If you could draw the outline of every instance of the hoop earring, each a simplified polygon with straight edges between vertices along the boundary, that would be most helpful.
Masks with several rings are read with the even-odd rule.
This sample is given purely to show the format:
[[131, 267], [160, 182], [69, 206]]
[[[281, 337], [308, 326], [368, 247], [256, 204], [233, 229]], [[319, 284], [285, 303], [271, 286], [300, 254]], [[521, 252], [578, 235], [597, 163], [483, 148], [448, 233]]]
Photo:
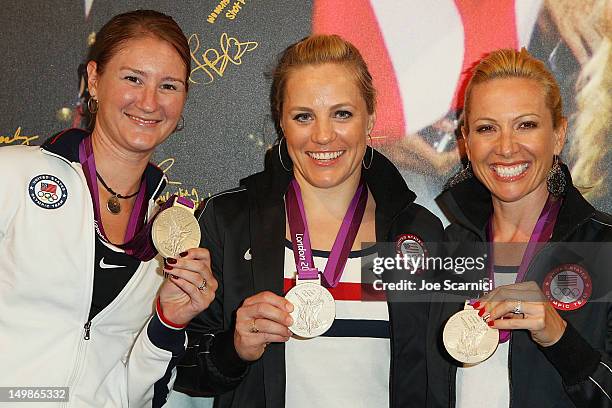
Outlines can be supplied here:
[[183, 115], [181, 113], [180, 117], [180, 121], [175, 128], [174, 132], [179, 132], [183, 130], [185, 126], [185, 120]]
[[284, 164], [282, 157], [281, 148], [281, 146], [285, 137], [283, 136], [280, 141], [278, 145], [278, 154], [280, 162], [282, 166], [287, 172], [291, 172], [291, 168], [287, 168]]
[[465, 181], [474, 177], [474, 175], [471, 167], [471, 163], [472, 162], [468, 161], [466, 167], [461, 170], [451, 177], [445, 184], [443, 188], [443, 191], [447, 190]]
[[93, 96], [92, 96], [88, 99], [87, 104], [88, 111], [92, 114], [94, 114], [98, 112], [99, 106], [98, 100]]
[[567, 183], [562, 168], [560, 164], [560, 160], [558, 155], [554, 155], [553, 164], [549, 172], [546, 180], [547, 188], [550, 194], [556, 197], [564, 196], [566, 192]]
[[[370, 168], [372, 164], [374, 155], [374, 151], [372, 147], [370, 146], [366, 146], [366, 153], [365, 151], [364, 156], [362, 159], [362, 164], [363, 168], [367, 170], [370, 169]], [[371, 153], [368, 165], [366, 165], [365, 160], [365, 158], [367, 154], [368, 149], [368, 147]], [[370, 139], [370, 144], [371, 142], [371, 137], [369, 134], [368, 136]]]

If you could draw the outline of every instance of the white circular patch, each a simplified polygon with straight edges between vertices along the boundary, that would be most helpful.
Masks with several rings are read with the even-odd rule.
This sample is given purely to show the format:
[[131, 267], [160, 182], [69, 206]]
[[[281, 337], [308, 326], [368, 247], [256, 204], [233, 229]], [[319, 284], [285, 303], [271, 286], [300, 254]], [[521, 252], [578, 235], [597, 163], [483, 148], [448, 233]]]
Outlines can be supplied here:
[[53, 175], [43, 174], [35, 177], [30, 181], [28, 189], [29, 196], [35, 204], [42, 208], [49, 209], [56, 209], [62, 206], [67, 201], [67, 189], [62, 181]]

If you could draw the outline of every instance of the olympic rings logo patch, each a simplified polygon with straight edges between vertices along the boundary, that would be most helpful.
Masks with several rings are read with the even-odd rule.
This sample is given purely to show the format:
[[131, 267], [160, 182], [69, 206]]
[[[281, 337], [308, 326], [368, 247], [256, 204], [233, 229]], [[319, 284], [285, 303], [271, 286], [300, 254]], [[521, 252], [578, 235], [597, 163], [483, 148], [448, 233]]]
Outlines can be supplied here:
[[559, 266], [548, 273], [543, 283], [543, 292], [554, 308], [560, 310], [575, 310], [585, 305], [592, 294], [592, 281], [586, 269], [579, 265], [575, 264], [565, 264]]
[[56, 209], [62, 206], [66, 202], [67, 196], [67, 189], [62, 181], [53, 175], [43, 174], [35, 177], [30, 181], [28, 191], [30, 197], [35, 204], [42, 208], [49, 209]]
[[396, 237], [396, 250], [397, 254], [401, 256], [416, 257], [426, 257], [428, 254], [423, 241], [417, 236], [413, 234], [404, 234]]

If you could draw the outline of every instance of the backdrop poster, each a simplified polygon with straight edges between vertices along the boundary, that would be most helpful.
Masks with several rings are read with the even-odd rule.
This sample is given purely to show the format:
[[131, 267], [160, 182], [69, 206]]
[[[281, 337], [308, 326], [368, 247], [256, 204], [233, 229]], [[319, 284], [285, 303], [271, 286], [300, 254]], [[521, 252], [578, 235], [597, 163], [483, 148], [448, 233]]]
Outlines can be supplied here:
[[172, 1], [48, 0], [42, 1], [4, 0], [0, 14], [2, 58], [0, 62], [0, 73], [4, 79], [0, 99], [0, 145], [36, 145], [65, 127], [86, 127], [84, 67], [86, 54], [102, 24], [115, 14], [138, 8], [156, 9], [173, 16], [188, 36], [192, 57], [189, 98], [184, 113], [185, 129], [172, 135], [153, 158], [171, 179], [165, 195], [176, 193], [198, 202], [212, 194], [236, 186], [240, 179], [263, 168], [263, 155], [276, 139], [269, 108], [270, 71], [283, 48], [312, 33], [338, 33], [353, 42], [362, 52], [372, 72], [378, 93], [377, 120], [372, 142], [398, 165], [408, 184], [419, 196], [418, 201], [441, 217], [433, 200], [447, 178], [460, 168], [461, 142], [457, 139], [466, 76], [470, 66], [488, 52], [499, 47], [527, 48], [549, 66], [561, 84], [566, 116], [570, 119], [568, 143], [562, 157], [589, 201], [602, 210], [612, 212], [610, 130], [612, 75], [611, 32], [612, 9], [611, 0], [312, 0], [196, 0]]
[[458, 126], [467, 71], [483, 54], [500, 47], [526, 48], [547, 63], [562, 85], [565, 111], [570, 120], [570, 133], [563, 157], [588, 199], [600, 209], [611, 212], [610, 171], [610, 65], [610, 0], [480, 0], [363, 0], [265, 1], [243, 0], [167, 1], [51, 0], [40, 2], [6, 0], [0, 18], [3, 29], [0, 71], [5, 79], [0, 100], [0, 146], [39, 144], [63, 127], [87, 125], [84, 110], [84, 63], [89, 47], [95, 40], [95, 33], [112, 15], [138, 8], [155, 9], [172, 15], [188, 35], [192, 56], [189, 97], [184, 114], [185, 129], [172, 135], [153, 158], [171, 179], [167, 194], [178, 193], [198, 202], [209, 195], [236, 186], [240, 178], [262, 169], [264, 152], [276, 139], [269, 108], [269, 73], [279, 53], [290, 44], [312, 33], [338, 33], [353, 42], [362, 52], [371, 69], [378, 92], [377, 123], [373, 133], [374, 145], [392, 158], [423, 205], [440, 215], [433, 201], [445, 180], [459, 169]]

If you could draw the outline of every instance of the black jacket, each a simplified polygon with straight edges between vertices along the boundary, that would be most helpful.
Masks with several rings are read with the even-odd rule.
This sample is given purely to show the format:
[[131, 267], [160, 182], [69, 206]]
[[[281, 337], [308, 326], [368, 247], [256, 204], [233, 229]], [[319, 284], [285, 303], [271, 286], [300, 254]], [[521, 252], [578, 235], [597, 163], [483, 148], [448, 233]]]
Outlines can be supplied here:
[[[191, 323], [188, 331], [189, 343], [187, 355], [180, 364], [175, 389], [194, 395], [207, 395], [223, 393], [216, 399], [216, 407], [285, 407], [285, 376], [284, 343], [271, 343], [260, 360], [247, 365], [237, 356], [233, 343], [233, 320], [235, 312], [245, 298], [267, 290], [283, 296], [283, 274], [285, 239], [285, 210], [283, 198], [292, 175], [281, 167], [277, 154], [273, 151], [267, 155], [265, 170], [241, 181], [242, 187], [214, 196], [205, 203], [200, 220], [203, 233], [202, 246], [211, 250], [213, 271], [220, 284], [214, 303]], [[440, 242], [443, 232], [441, 222], [426, 209], [414, 203], [415, 194], [409, 190], [396, 168], [381, 154], [374, 152], [373, 162], [369, 170], [363, 170], [365, 181], [376, 202], [375, 226], [377, 241], [393, 241], [402, 234], [409, 233], [417, 235], [425, 242]], [[423, 407], [425, 402], [425, 371], [423, 327], [426, 323], [427, 304], [389, 303], [389, 314], [391, 330], [390, 399], [392, 407]]]
[[[566, 331], [557, 343], [547, 348], [538, 347], [526, 330], [516, 331], [512, 335], [509, 354], [510, 402], [511, 407], [612, 407], [612, 363], [610, 356], [612, 345], [611, 313], [612, 269], [612, 217], [594, 209], [572, 184], [569, 172], [564, 166], [565, 176], [569, 186], [560, 210], [551, 240], [533, 257], [524, 281], [536, 281], [542, 289], [546, 279], [556, 267], [566, 264], [577, 265], [588, 273], [592, 282], [592, 293], [586, 304], [572, 311], [559, 311], [560, 316], [568, 322]], [[452, 221], [445, 231], [445, 240], [449, 242], [449, 252], [452, 257], [486, 252], [486, 225], [492, 212], [491, 193], [473, 177], [442, 193], [437, 201]], [[446, 352], [441, 342], [441, 333], [445, 320], [463, 307], [462, 303], [447, 300], [438, 298], [432, 303], [427, 334], [429, 347], [427, 352], [428, 386], [428, 407], [455, 407], [455, 380], [457, 363]], [[484, 277], [485, 271], [478, 276], [470, 277], [470, 281]]]

